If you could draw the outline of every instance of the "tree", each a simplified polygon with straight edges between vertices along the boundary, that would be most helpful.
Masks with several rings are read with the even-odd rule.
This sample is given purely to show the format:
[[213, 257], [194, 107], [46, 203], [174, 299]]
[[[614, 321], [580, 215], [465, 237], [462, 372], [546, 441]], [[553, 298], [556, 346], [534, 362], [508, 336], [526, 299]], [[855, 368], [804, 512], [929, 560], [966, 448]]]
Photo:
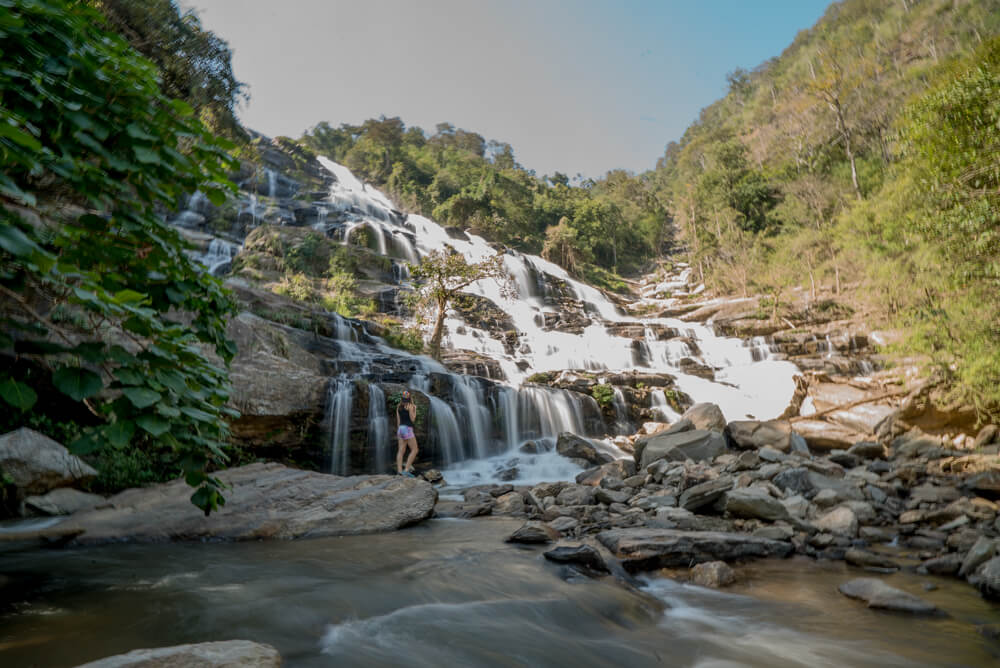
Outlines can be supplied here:
[[476, 263], [468, 263], [462, 254], [452, 251], [435, 250], [424, 257], [419, 265], [410, 265], [411, 275], [422, 284], [419, 290], [421, 308], [426, 310], [436, 308], [435, 323], [430, 342], [431, 354], [436, 360], [441, 358], [441, 344], [444, 332], [444, 321], [449, 303], [463, 290], [477, 281], [488, 279], [494, 280], [500, 285], [502, 295], [509, 298], [513, 293], [510, 277], [504, 265], [504, 258], [502, 252]]
[[[60, 402], [86, 407], [97, 423], [70, 447], [81, 454], [105, 449], [158, 448], [170, 453], [189, 484], [198, 488], [191, 500], [207, 513], [223, 502], [220, 482], [208, 474], [208, 466], [226, 461], [223, 448], [228, 435], [228, 379], [218, 360], [228, 363], [236, 349], [225, 335], [225, 317], [235, 310], [219, 281], [203, 272], [184, 252], [186, 244], [159, 213], [198, 189], [220, 206], [235, 187], [225, 175], [239, 166], [225, 151], [233, 146], [214, 139], [189, 105], [161, 93], [156, 65], [138, 55], [124, 39], [101, 28], [104, 17], [85, 5], [55, 0], [7, 0], [0, 15], [0, 44], [5, 66], [0, 72], [0, 293], [0, 398], [16, 411], [27, 412], [61, 394]], [[19, 371], [28, 363], [35, 372], [29, 377]]]

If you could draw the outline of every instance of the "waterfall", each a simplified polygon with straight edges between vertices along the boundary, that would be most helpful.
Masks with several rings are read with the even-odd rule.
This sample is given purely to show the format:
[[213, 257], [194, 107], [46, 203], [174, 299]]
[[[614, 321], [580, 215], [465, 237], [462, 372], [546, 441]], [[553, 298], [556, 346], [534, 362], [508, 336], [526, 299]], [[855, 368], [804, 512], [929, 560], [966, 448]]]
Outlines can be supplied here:
[[390, 448], [389, 427], [389, 421], [386, 411], [386, 404], [385, 395], [382, 389], [378, 384], [369, 382], [368, 387], [368, 447], [373, 456], [373, 472], [378, 473], [391, 471], [393, 452]]
[[324, 430], [328, 434], [330, 447], [330, 472], [339, 475], [347, 475], [351, 474], [350, 459], [350, 448], [349, 433], [351, 414], [353, 403], [353, 381], [344, 375], [330, 382], [327, 392], [326, 413], [324, 420]]
[[228, 269], [231, 264], [233, 259], [239, 251], [241, 247], [237, 245], [221, 239], [213, 238], [204, 254], [195, 256], [196, 260], [208, 268], [209, 273], [214, 276], [218, 276]]
[[458, 422], [452, 409], [446, 402], [435, 396], [428, 394], [427, 396], [430, 402], [431, 433], [432, 443], [437, 449], [446, 466], [456, 463], [463, 459], [462, 440]]
[[490, 415], [483, 398], [482, 391], [474, 377], [455, 374], [452, 378], [452, 385], [454, 392], [454, 401], [463, 422], [467, 429], [468, 439], [471, 445], [471, 454], [477, 458], [486, 457], [490, 448], [489, 429]]
[[679, 419], [680, 415], [669, 405], [664, 390], [660, 389], [650, 391], [651, 411], [655, 417], [665, 422], [673, 422]]
[[620, 435], [628, 433], [631, 427], [631, 423], [628, 419], [627, 412], [627, 408], [623, 394], [619, 387], [613, 387], [613, 405], [616, 416], [615, 430]]

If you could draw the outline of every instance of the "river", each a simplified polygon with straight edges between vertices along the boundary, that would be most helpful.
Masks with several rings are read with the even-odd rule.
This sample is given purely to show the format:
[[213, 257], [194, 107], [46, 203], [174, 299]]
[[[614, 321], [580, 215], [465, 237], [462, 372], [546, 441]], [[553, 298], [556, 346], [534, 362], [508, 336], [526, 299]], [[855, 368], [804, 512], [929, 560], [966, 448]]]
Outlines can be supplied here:
[[[276, 646], [288, 667], [349, 666], [746, 666], [993, 666], [1000, 655], [1000, 646], [977, 634], [975, 624], [1000, 623], [1000, 607], [982, 601], [971, 587], [955, 580], [901, 573], [889, 577], [888, 582], [940, 605], [950, 616], [925, 618], [872, 611], [836, 592], [837, 584], [864, 573], [839, 562], [815, 562], [806, 558], [758, 562], [741, 567], [741, 583], [725, 591], [707, 590], [653, 574], [636, 591], [607, 578], [593, 580], [542, 558], [543, 550], [504, 543], [502, 539], [520, 524], [515, 519], [435, 520], [391, 534], [282, 542], [145, 545], [116, 545], [85, 549], [0, 554], [0, 570], [9, 580], [0, 587], [0, 665], [7, 667], [66, 667], [137, 648], [229, 639], [248, 639]], [[923, 583], [938, 585], [935, 591], [923, 592]]]

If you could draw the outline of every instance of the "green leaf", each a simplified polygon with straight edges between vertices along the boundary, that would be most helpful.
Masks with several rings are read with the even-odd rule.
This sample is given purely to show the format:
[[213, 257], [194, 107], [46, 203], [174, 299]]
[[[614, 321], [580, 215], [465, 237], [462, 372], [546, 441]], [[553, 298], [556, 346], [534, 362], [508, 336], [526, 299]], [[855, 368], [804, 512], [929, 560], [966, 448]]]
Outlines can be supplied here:
[[71, 443], [68, 448], [73, 454], [82, 455], [90, 454], [101, 449], [101, 442], [96, 439], [94, 433], [87, 433]]
[[178, 408], [164, 403], [161, 403], [156, 406], [156, 412], [164, 417], [173, 419], [179, 417], [181, 413]]
[[72, 353], [78, 355], [88, 362], [97, 364], [106, 358], [105, 345], [99, 342], [86, 342], [78, 345], [72, 349]]
[[160, 416], [152, 414], [145, 414], [138, 417], [135, 421], [137, 425], [154, 437], [158, 437], [165, 433], [170, 428], [170, 423]]
[[161, 394], [153, 390], [142, 387], [127, 387], [122, 390], [123, 393], [136, 408], [142, 409], [152, 405], [162, 398]]
[[148, 299], [147, 295], [129, 289], [125, 289], [114, 294], [114, 299], [117, 303], [128, 304], [135, 304], [143, 302]]
[[134, 422], [126, 420], [119, 420], [105, 428], [104, 432], [110, 443], [116, 448], [120, 449], [125, 447], [131, 440], [135, 431], [136, 426]]
[[154, 150], [144, 147], [135, 145], [132, 148], [137, 160], [140, 162], [147, 164], [161, 164], [159, 153]]
[[64, 366], [55, 371], [52, 376], [53, 383], [58, 390], [76, 401], [81, 401], [99, 392], [103, 387], [102, 379], [98, 374], [78, 366]]
[[215, 417], [204, 411], [190, 407], [185, 406], [180, 408], [180, 411], [185, 415], [195, 420], [203, 422], [215, 422]]
[[119, 368], [114, 371], [114, 374], [120, 382], [126, 385], [143, 385], [146, 381], [144, 376], [136, 370], [128, 368]]
[[35, 253], [43, 253], [42, 249], [25, 235], [21, 230], [6, 223], [0, 222], [0, 248], [17, 257], [29, 257]]
[[37, 395], [31, 387], [8, 377], [0, 381], [0, 397], [10, 405], [23, 411], [30, 409], [37, 402]]
[[4, 138], [8, 139], [31, 151], [40, 151], [43, 145], [33, 136], [29, 133], [14, 126], [6, 122], [0, 122], [0, 138]]
[[225, 204], [226, 200], [226, 195], [225, 191], [215, 188], [205, 188], [204, 193], [211, 203], [216, 206], [221, 206]]

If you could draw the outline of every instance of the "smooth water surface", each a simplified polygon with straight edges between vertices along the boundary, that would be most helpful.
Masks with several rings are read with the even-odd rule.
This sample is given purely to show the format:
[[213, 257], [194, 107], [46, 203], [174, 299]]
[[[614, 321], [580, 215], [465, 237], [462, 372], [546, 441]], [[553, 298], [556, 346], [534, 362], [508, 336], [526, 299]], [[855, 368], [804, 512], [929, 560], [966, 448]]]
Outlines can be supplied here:
[[[136, 546], [114, 545], [99, 548], [0, 555], [0, 666], [69, 666], [138, 648], [237, 638], [270, 643], [279, 649], [287, 666], [740, 666], [996, 666], [997, 646], [976, 633], [975, 623], [1000, 623], [1000, 608], [985, 602], [967, 585], [944, 579], [894, 574], [889, 582], [943, 606], [951, 617], [920, 618], [873, 612], [835, 592], [837, 583], [864, 574], [843, 565], [802, 559], [762, 562], [745, 567], [743, 583], [723, 593], [659, 577], [647, 578], [641, 592], [606, 579], [592, 580], [544, 560], [541, 549], [513, 546], [502, 541], [520, 522], [503, 519], [475, 520], [436, 520], [393, 534], [280, 542]], [[941, 588], [923, 593], [921, 584], [932, 580]]]

